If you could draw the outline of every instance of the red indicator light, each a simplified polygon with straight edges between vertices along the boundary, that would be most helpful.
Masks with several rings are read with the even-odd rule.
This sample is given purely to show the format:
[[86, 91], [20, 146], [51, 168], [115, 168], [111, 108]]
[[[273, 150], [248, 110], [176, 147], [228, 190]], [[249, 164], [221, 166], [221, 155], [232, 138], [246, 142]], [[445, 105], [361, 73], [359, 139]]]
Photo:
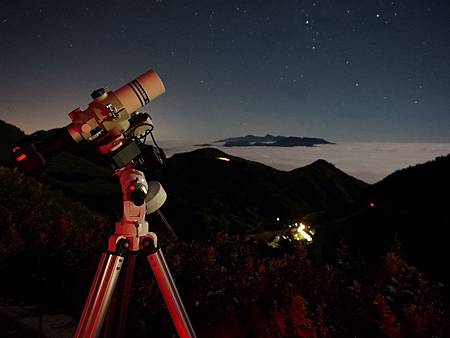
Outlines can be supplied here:
[[133, 191], [137, 188], [136, 187], [132, 185], [132, 186], [129, 187], [130, 192], [131, 191]]
[[374, 202], [370, 202], [369, 204], [370, 208], [375, 208], [376, 206]]
[[27, 157], [25, 154], [24, 154], [20, 155], [20, 156], [16, 158], [16, 161], [19, 162], [23, 160]]

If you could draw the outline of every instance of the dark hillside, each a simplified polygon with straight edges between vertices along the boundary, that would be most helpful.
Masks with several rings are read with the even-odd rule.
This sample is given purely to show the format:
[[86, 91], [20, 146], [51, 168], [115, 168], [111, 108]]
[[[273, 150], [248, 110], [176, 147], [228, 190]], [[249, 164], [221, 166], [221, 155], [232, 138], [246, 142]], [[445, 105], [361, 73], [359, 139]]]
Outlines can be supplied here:
[[[234, 233], [246, 233], [277, 229], [312, 212], [347, 204], [359, 199], [361, 191], [368, 185], [347, 175], [324, 161], [318, 161], [304, 168], [300, 168], [290, 172], [279, 171], [262, 164], [231, 156], [213, 148], [206, 148], [187, 153], [174, 155], [167, 163], [160, 177], [170, 195], [167, 204], [167, 210], [180, 232], [201, 237], [219, 231], [230, 231]], [[227, 158], [231, 161], [223, 161], [218, 158]]]
[[[292, 187], [297, 186], [299, 192], [306, 196], [310, 196], [312, 203], [322, 205], [324, 209], [332, 209], [338, 207], [343, 204], [352, 203], [356, 201], [361, 196], [361, 192], [370, 185], [353, 177], [345, 173], [337, 168], [332, 164], [324, 160], [317, 160], [311, 164], [301, 168], [295, 169], [289, 172], [291, 180]], [[305, 190], [301, 185], [302, 180], [309, 182], [309, 190]]]
[[329, 220], [320, 226], [323, 243], [321, 243], [323, 252], [330, 254], [329, 249], [334, 248], [341, 237], [346, 238], [351, 246], [365, 257], [377, 258], [385, 252], [395, 239], [399, 240], [402, 244], [402, 251], [421, 269], [441, 281], [450, 281], [447, 269], [443, 267], [443, 262], [450, 253], [448, 246], [448, 234], [450, 230], [450, 212], [448, 195], [450, 190], [450, 154], [429, 162], [398, 171], [364, 191], [363, 198], [352, 210], [339, 215], [331, 221]]
[[448, 235], [450, 231], [450, 210], [449, 206], [450, 200], [450, 154], [429, 162], [398, 171], [394, 173], [367, 190], [367, 198], [371, 199], [380, 206], [380, 213], [385, 220], [380, 220], [381, 227], [387, 234], [395, 232], [399, 236], [411, 258], [417, 263], [419, 267], [434, 274], [439, 278], [444, 278], [450, 282], [450, 276], [447, 271], [442, 265], [444, 258], [449, 256]]

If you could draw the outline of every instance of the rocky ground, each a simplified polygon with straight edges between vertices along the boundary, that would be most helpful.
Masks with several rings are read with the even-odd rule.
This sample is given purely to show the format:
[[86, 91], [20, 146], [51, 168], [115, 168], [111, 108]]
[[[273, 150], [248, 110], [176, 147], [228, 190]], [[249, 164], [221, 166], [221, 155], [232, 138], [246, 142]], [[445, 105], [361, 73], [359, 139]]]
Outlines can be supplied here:
[[65, 338], [73, 337], [76, 327], [76, 321], [72, 318], [63, 314], [56, 314], [44, 313], [39, 306], [22, 304], [18, 305], [4, 299], [0, 299], [0, 336], [11, 338], [28, 338], [32, 337], [49, 338]]

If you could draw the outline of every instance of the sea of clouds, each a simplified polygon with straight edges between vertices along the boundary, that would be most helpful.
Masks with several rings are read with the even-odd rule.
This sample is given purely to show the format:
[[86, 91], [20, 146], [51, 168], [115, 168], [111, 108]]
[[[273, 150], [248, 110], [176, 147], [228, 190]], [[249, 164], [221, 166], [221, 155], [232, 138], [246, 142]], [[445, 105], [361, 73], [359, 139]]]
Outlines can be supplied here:
[[[335, 145], [321, 145], [314, 147], [229, 147], [213, 146], [231, 155], [266, 164], [277, 169], [287, 171], [307, 165], [319, 159], [323, 159], [331, 163], [348, 174], [369, 183], [374, 183], [399, 169], [431, 160], [438, 156], [450, 154], [450, 143], [439, 144], [435, 143], [340, 143]], [[201, 147], [184, 143], [167, 141], [160, 144], [168, 156], [182, 152], [191, 151]]]

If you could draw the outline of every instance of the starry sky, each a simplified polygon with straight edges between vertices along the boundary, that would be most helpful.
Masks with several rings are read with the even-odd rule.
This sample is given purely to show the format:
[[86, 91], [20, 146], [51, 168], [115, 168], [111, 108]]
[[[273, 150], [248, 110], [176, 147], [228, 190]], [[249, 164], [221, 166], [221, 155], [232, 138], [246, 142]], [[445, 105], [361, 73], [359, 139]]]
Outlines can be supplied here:
[[205, 0], [183, 1], [164, 0], [150, 1], [26, 1], [16, 0], [0, 2], [0, 118], [16, 125], [28, 132], [62, 126], [69, 124], [68, 113], [78, 107], [85, 108], [91, 99], [89, 95], [93, 89], [104, 87], [114, 90], [149, 69], [155, 69], [166, 84], [167, 92], [147, 107], [154, 119], [157, 138], [165, 140], [211, 141], [228, 136], [237, 136], [250, 133], [322, 137], [332, 141], [405, 142], [450, 142], [450, 2], [446, 0], [413, 0], [397, 1], [369, 0], [264, 1]]

